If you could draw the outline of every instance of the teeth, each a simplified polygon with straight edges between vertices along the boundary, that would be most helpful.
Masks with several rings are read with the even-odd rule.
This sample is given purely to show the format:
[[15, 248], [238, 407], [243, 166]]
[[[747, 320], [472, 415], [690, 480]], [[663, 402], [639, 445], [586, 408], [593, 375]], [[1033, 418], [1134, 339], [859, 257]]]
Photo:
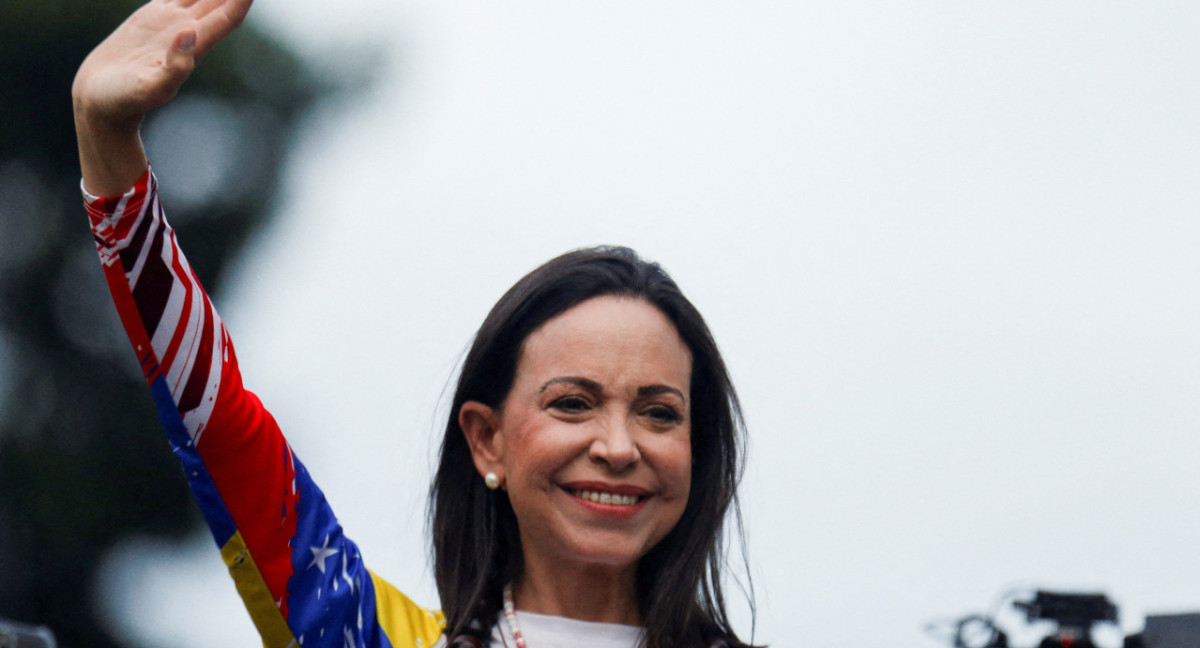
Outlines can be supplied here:
[[629, 495], [624, 495], [608, 493], [601, 493], [593, 491], [577, 490], [571, 492], [576, 497], [598, 503], [625, 506], [632, 506], [638, 503], [640, 497]]

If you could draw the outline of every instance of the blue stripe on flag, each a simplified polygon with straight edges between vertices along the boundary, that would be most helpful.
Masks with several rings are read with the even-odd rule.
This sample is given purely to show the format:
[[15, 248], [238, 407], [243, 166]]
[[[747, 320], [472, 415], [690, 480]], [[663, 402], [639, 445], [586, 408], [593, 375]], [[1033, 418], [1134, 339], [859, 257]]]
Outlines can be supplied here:
[[218, 547], [223, 547], [237, 530], [231, 516], [217, 492], [215, 485], [187, 431], [170, 391], [165, 376], [160, 374], [150, 385], [152, 395], [157, 406], [159, 418], [165, 429], [173, 450], [180, 460], [190, 487]]

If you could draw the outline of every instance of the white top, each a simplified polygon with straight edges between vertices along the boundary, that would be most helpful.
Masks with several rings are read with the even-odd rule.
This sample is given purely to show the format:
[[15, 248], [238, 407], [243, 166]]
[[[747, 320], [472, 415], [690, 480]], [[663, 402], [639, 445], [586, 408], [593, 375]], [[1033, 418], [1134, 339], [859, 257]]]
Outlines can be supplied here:
[[[516, 611], [517, 622], [528, 648], [636, 648], [642, 645], [644, 632], [642, 627], [610, 623], [589, 622], [563, 617]], [[508, 626], [501, 613], [494, 627], [489, 648], [512, 648], [516, 645]]]

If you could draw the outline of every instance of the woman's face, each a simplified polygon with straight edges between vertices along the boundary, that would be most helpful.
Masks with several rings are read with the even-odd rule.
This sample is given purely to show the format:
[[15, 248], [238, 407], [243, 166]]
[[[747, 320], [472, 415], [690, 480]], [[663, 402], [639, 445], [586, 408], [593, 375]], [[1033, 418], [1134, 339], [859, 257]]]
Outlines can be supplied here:
[[490, 412], [492, 458], [480, 465], [480, 471], [494, 471], [502, 478], [518, 520], [526, 559], [562, 560], [619, 567], [634, 565], [676, 525], [687, 504], [691, 481], [690, 404], [691, 354], [672, 324], [659, 310], [640, 298], [605, 296], [591, 299], [546, 322], [525, 340], [512, 389], [498, 412]]

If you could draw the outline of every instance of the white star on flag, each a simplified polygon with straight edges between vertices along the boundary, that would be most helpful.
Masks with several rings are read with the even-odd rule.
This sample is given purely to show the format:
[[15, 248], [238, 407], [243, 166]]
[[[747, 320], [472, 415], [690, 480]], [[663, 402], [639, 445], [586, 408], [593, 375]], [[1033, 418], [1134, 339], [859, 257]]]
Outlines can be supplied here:
[[313, 559], [307, 569], [311, 569], [315, 565], [323, 575], [325, 572], [325, 559], [338, 553], [338, 549], [332, 549], [328, 547], [329, 537], [327, 534], [322, 547], [311, 546], [310, 550], [313, 554]]
[[351, 594], [353, 594], [355, 589], [355, 584], [352, 579], [348, 576], [347, 554], [343, 554], [343, 570], [341, 576], [344, 581], [349, 585]]

